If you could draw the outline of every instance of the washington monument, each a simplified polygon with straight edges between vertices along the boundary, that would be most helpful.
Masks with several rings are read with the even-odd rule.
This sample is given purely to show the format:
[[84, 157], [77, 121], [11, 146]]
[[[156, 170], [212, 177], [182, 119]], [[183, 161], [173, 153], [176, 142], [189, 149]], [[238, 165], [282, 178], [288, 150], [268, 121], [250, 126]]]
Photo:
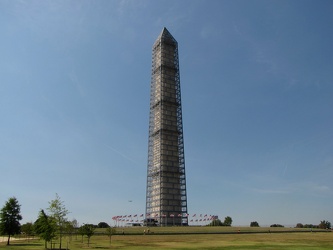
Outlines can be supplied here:
[[183, 133], [180, 80], [179, 72], [178, 43], [165, 27], [153, 45], [152, 54], [152, 68], [150, 98], [148, 157], [146, 197], [146, 221], [156, 221], [160, 226], [177, 225], [188, 225], [186, 182]]

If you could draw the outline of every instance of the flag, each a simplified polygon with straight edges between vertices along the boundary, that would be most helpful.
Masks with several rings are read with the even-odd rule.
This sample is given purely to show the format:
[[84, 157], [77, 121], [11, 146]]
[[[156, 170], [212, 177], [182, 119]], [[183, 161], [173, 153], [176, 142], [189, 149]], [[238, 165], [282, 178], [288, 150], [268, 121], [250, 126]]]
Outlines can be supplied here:
[[174, 214], [170, 214], [170, 217], [174, 217]]
[[145, 215], [141, 214], [140, 217], [143, 217]]
[[196, 214], [195, 214], [191, 217], [196, 217]]
[[179, 214], [178, 213], [178, 217], [181, 217], [183, 215]]
[[137, 217], [137, 214], [135, 214], [134, 217]]

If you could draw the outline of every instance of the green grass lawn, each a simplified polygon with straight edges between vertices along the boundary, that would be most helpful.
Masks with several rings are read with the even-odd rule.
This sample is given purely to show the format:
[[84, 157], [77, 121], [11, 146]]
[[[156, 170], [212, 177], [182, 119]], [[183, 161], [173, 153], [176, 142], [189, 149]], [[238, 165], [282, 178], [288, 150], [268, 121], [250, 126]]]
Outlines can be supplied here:
[[[333, 233], [329, 232], [310, 232], [298, 232], [293, 229], [289, 232], [281, 232], [282, 229], [262, 228], [243, 228], [233, 227], [229, 228], [213, 227], [153, 228], [149, 229], [154, 233], [143, 235], [143, 227], [138, 228], [125, 228], [122, 236], [122, 228], [117, 231], [121, 234], [112, 236], [112, 242], [110, 248], [109, 239], [107, 236], [99, 234], [92, 236], [90, 247], [87, 246], [87, 240], [85, 237], [83, 244], [81, 241], [81, 236], [74, 237], [69, 242], [69, 237], [65, 237], [63, 241], [63, 248], [67, 246], [72, 250], [85, 249], [131, 249], [135, 250], [152, 249], [237, 249], [241, 250], [256, 249], [260, 249], [275, 250], [279, 249], [292, 250], [308, 250], [333, 249]], [[27, 241], [28, 240], [13, 241], [11, 246], [6, 246], [4, 242], [0, 244], [0, 249], [23, 250], [36, 250], [44, 249], [44, 242], [36, 239]], [[95, 232], [100, 233], [101, 229]], [[259, 233], [254, 233], [255, 229]], [[270, 229], [271, 233], [267, 232]]]

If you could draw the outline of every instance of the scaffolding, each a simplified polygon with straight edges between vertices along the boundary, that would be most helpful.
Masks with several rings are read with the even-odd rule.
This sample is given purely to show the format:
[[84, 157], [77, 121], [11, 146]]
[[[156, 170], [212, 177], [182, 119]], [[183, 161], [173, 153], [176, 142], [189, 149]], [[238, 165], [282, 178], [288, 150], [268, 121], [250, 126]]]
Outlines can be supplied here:
[[177, 42], [165, 27], [154, 44], [152, 52], [152, 73], [151, 82], [150, 105], [149, 130], [148, 153], [147, 181], [146, 198], [146, 221], [155, 221], [159, 226], [184, 225], [188, 225], [186, 183], [183, 132], [180, 81], [179, 70], [178, 47]]

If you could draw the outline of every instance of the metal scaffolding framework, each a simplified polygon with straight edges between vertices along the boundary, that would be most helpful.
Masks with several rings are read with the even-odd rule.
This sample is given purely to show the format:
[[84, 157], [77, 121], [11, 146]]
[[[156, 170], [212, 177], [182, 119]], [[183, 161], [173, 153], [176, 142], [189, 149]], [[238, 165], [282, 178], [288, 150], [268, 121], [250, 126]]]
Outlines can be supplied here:
[[165, 27], [154, 43], [152, 53], [152, 70], [150, 100], [149, 134], [146, 200], [146, 221], [156, 221], [160, 226], [181, 225], [188, 225], [186, 183], [183, 132], [180, 82], [179, 70], [178, 47], [178, 43]]

